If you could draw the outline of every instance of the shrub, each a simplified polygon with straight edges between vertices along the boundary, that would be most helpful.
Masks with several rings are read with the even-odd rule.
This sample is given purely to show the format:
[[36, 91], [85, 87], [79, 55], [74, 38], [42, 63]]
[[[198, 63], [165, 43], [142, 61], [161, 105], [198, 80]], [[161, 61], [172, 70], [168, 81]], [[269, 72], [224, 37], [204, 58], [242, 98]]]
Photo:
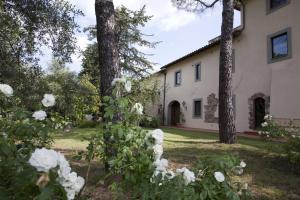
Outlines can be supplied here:
[[99, 126], [99, 122], [95, 121], [94, 121], [83, 120], [79, 122], [77, 126], [79, 128], [97, 128], [95, 127]]
[[147, 116], [143, 116], [140, 122], [140, 126], [142, 127], [149, 128], [158, 128], [160, 124], [160, 122], [159, 118], [155, 117]]
[[[0, 199], [18, 199], [22, 200], [33, 199], [51, 199], [70, 200], [74, 199], [84, 185], [84, 179], [77, 176], [76, 172], [72, 172], [69, 164], [62, 154], [45, 148], [50, 146], [53, 140], [51, 136], [50, 132], [60, 127], [65, 123], [62, 118], [50, 112], [50, 107], [54, 106], [55, 102], [55, 97], [51, 94], [45, 94], [41, 105], [36, 107], [41, 109], [32, 113], [24, 109], [20, 101], [17, 97], [12, 96], [13, 92], [12, 88], [6, 85], [0, 84], [0, 101], [2, 106], [0, 110]], [[46, 111], [42, 110], [43, 107]]]
[[[111, 186], [116, 199], [121, 199], [168, 200], [178, 199], [205, 200], [222, 199], [239, 200], [248, 198], [247, 184], [237, 183], [232, 183], [229, 178], [233, 173], [241, 175], [246, 166], [245, 162], [241, 162], [235, 157], [216, 158], [206, 162], [199, 163], [194, 170], [183, 168], [174, 170], [168, 167], [168, 160], [162, 158], [163, 154], [163, 143], [164, 133], [158, 129], [151, 131], [147, 131], [138, 126], [142, 119], [143, 108], [141, 104], [130, 101], [125, 95], [129, 92], [125, 87], [126, 81], [122, 79], [114, 80], [113, 97], [103, 97], [104, 115], [104, 119], [105, 123], [100, 131], [101, 133], [93, 136], [87, 149], [87, 160], [90, 161], [96, 157], [101, 158], [107, 165], [110, 170], [111, 175], [119, 177], [118, 182], [114, 182]], [[103, 139], [100, 135], [104, 135]]]
[[299, 129], [292, 126], [285, 128], [282, 127], [277, 124], [270, 115], [266, 115], [265, 117], [265, 121], [262, 125], [262, 129], [259, 133], [262, 137], [271, 139], [272, 138], [287, 138], [288, 140], [285, 145], [285, 152], [290, 162], [296, 164], [300, 164], [300, 133]]
[[300, 163], [300, 138], [290, 138], [287, 143], [286, 142], [285, 148], [288, 158], [289, 159], [291, 163], [299, 165]]

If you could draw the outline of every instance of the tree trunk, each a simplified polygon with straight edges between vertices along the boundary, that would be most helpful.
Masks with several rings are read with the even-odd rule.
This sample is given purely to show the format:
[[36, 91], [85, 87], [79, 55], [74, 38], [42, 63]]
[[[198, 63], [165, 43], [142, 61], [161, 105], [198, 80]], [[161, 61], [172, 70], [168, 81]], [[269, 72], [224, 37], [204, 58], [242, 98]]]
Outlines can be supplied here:
[[219, 68], [219, 132], [220, 142], [230, 144], [235, 143], [236, 139], [236, 134], [234, 118], [233, 112], [232, 95], [232, 40], [233, 26], [234, 8], [233, 4], [234, 0], [223, 0], [222, 26], [221, 31], [220, 57]]
[[[115, 14], [114, 6], [112, 0], [95, 0], [95, 9], [97, 25], [97, 37], [99, 56], [100, 88], [100, 97], [108, 96], [112, 96], [112, 86], [111, 84], [114, 78], [120, 77], [119, 57], [118, 50], [117, 36], [115, 28], [116, 27]], [[114, 142], [111, 138], [110, 133], [105, 132], [103, 136], [105, 145], [105, 152], [107, 159], [116, 154], [115, 149], [111, 146]], [[109, 166], [107, 160], [105, 162], [105, 168], [108, 172]], [[104, 113], [104, 109], [103, 106], [99, 108], [101, 112]]]
[[99, 56], [100, 85], [100, 96], [111, 96], [111, 84], [114, 78], [120, 77], [119, 58], [118, 50], [117, 37], [115, 27], [116, 27], [115, 14], [114, 6], [112, 0], [95, 0], [95, 9], [97, 25], [97, 37]]

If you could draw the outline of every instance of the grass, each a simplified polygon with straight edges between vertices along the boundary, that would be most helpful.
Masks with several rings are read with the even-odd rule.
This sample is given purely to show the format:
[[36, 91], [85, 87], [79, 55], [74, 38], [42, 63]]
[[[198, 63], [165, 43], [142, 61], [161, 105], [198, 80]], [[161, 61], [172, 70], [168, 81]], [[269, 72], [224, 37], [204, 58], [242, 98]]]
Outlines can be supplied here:
[[[165, 132], [164, 157], [169, 159], [172, 165], [181, 166], [194, 164], [205, 157], [218, 156], [229, 154], [236, 154], [248, 164], [242, 181], [248, 182], [251, 189], [257, 200], [293, 200], [300, 199], [300, 173], [296, 174], [292, 167], [285, 158], [283, 154], [283, 144], [279, 142], [270, 142], [244, 137], [239, 137], [237, 144], [231, 145], [221, 144], [217, 142], [218, 138], [218, 134], [212, 133], [179, 130], [177, 129], [167, 128], [162, 130]], [[63, 134], [56, 134], [54, 147], [59, 149], [78, 150], [84, 150], [88, 142], [81, 139], [97, 132], [97, 129], [74, 129], [72, 132]], [[84, 163], [81, 163], [81, 168], [84, 167]]]

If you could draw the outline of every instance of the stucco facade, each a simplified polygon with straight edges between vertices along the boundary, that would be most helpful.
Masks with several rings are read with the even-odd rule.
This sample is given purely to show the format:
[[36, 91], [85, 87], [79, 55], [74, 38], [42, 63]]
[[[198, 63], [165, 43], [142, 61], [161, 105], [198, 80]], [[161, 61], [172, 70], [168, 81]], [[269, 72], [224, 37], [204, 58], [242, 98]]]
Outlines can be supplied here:
[[[241, 132], [248, 131], [252, 131], [256, 128], [255, 121], [257, 116], [259, 104], [263, 104], [264, 111], [259, 111], [263, 114], [269, 113], [279, 120], [284, 125], [292, 120], [296, 125], [300, 125], [300, 38], [300, 25], [299, 21], [300, 17], [300, 1], [296, 0], [288, 0], [285, 5], [270, 12], [269, 8], [270, 0], [243, 0], [242, 26], [239, 34], [235, 36], [233, 44], [234, 52], [234, 61], [233, 86], [235, 121], [237, 131]], [[214, 40], [211, 44], [179, 59], [163, 67], [161, 72], [155, 75], [166, 89], [161, 91], [161, 97], [157, 105], [163, 107], [164, 113], [164, 124], [169, 126], [172, 122], [171, 118], [174, 113], [172, 110], [172, 102], [178, 101], [180, 105], [180, 120], [179, 124], [186, 127], [218, 130], [218, 112], [216, 104], [218, 97], [219, 53], [219, 43]], [[274, 60], [270, 62], [270, 45], [268, 42], [271, 36], [283, 30], [289, 30], [289, 34], [288, 38], [289, 42], [289, 56], [283, 59]], [[194, 117], [194, 100], [201, 100], [201, 116]], [[195, 80], [195, 65], [200, 63], [200, 80]], [[181, 85], [175, 85], [175, 72], [181, 72]], [[155, 116], [155, 112], [150, 114]]]

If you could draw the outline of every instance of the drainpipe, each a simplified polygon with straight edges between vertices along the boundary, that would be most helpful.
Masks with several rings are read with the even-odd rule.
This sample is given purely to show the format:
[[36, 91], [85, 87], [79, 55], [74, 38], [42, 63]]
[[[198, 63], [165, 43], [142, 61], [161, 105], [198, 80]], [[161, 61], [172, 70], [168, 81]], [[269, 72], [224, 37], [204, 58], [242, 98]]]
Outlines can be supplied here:
[[163, 71], [164, 75], [164, 79], [163, 90], [163, 117], [162, 122], [163, 120], [163, 125], [167, 125], [165, 123], [165, 107], [166, 93], [166, 70]]

